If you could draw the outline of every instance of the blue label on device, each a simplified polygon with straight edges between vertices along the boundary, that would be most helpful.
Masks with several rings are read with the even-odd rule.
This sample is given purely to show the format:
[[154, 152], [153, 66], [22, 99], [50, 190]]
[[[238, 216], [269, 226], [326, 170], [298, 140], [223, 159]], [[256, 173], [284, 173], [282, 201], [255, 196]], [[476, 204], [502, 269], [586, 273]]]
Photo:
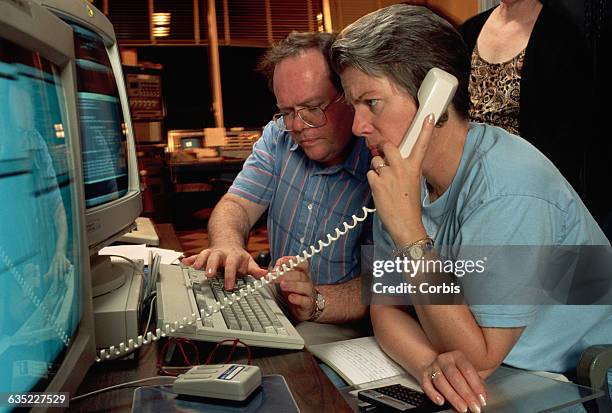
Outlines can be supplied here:
[[245, 368], [246, 367], [242, 366], [232, 365], [232, 366], [218, 376], [218, 379], [225, 380], [230, 380], [234, 378], [237, 374]]

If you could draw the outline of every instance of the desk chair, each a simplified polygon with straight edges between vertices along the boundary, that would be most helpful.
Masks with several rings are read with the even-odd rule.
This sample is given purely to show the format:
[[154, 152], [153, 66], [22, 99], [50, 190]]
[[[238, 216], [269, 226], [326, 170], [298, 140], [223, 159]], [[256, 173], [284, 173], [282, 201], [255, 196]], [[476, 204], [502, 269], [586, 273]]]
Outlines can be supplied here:
[[612, 403], [610, 397], [610, 392], [608, 386], [608, 369], [612, 368], [612, 344], [606, 345], [596, 345], [589, 347], [583, 353], [577, 367], [577, 384], [587, 386], [604, 391], [605, 395], [591, 402], [585, 403], [585, 407], [589, 413], [597, 412], [602, 413], [612, 412]]

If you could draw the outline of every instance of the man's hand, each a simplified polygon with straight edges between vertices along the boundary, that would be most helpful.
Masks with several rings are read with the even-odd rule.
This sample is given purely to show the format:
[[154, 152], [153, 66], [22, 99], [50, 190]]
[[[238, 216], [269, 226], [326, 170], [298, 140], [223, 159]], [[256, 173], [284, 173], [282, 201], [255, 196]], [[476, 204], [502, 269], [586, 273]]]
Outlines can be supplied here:
[[[305, 321], [311, 318], [315, 310], [315, 289], [309, 274], [309, 266], [307, 260], [274, 281], [280, 284], [280, 289], [287, 302], [289, 310], [296, 321]], [[288, 264], [290, 259], [295, 257], [284, 256], [277, 261], [275, 267], [279, 267], [283, 264]]]
[[224, 267], [224, 288], [227, 290], [234, 290], [236, 275], [241, 275], [250, 274], [258, 279], [267, 274], [267, 270], [258, 266], [251, 255], [240, 246], [231, 246], [224, 246], [212, 247], [202, 250], [199, 254], [188, 257], [182, 260], [183, 265], [193, 266], [197, 270], [205, 268], [205, 273], [208, 278], [214, 277], [220, 267]]

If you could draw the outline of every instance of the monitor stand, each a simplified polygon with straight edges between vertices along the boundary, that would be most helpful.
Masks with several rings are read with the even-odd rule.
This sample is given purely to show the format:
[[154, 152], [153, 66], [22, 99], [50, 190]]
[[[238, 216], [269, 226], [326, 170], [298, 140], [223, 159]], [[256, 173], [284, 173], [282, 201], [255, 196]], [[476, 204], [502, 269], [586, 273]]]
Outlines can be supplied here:
[[111, 260], [111, 256], [100, 255], [96, 254], [90, 257], [90, 262], [92, 285], [92, 294], [94, 298], [108, 293], [121, 287], [132, 274], [135, 270], [131, 264], [126, 260], [125, 263]]

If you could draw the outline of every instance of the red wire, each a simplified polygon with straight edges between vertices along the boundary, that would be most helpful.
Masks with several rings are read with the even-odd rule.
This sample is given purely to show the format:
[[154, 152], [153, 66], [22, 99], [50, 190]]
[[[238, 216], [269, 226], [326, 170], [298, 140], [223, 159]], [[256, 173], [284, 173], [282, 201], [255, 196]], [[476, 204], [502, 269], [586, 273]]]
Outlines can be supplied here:
[[[167, 371], [165, 366], [162, 362], [171, 343], [175, 343], [178, 348], [185, 364], [185, 370], [199, 364], [200, 356], [197, 345], [192, 340], [181, 338], [170, 338], [163, 346], [158, 356], [157, 365], [158, 370], [164, 374], [174, 376], [175, 376], [181, 373]], [[251, 365], [252, 359], [252, 354], [249, 346], [237, 338], [223, 340], [215, 344], [215, 346], [209, 354], [204, 364], [210, 364], [222, 344], [230, 342], [233, 344], [224, 362], [222, 363], [226, 364], [230, 363], [234, 353], [239, 344], [245, 348], [247, 352], [247, 364]], [[195, 356], [195, 362], [192, 363], [182, 344], [188, 345], [193, 349]]]
[[186, 364], [191, 367], [193, 366], [189, 360], [182, 345], [183, 343], [191, 345], [194, 350], [195, 355], [196, 365], [198, 364], [199, 360], [199, 352], [197, 347], [192, 341], [184, 339], [178, 339], [178, 346], [183, 356], [183, 358]]
[[[181, 338], [174, 338], [167, 341], [162, 348], [159, 354], [157, 362], [157, 366], [158, 370], [167, 375], [172, 375], [176, 377], [177, 373], [167, 371], [166, 366], [162, 364], [162, 360], [164, 359], [169, 346], [172, 342], [176, 344], [180, 351], [184, 361], [187, 366], [192, 367], [199, 364], [199, 358], [200, 360], [199, 351], [197, 345], [190, 340]], [[190, 345], [194, 351], [195, 357], [195, 363], [192, 363], [189, 358], [183, 347], [183, 344]]]
[[229, 339], [223, 340], [217, 343], [213, 349], [209, 354], [205, 363], [203, 364], [209, 364], [212, 362], [213, 358], [216, 354], [220, 346], [221, 345], [227, 342], [232, 342], [232, 347], [229, 353], [224, 362], [225, 364], [229, 363], [234, 352], [239, 343], [244, 346], [247, 352], [247, 364], [251, 364], [252, 359], [251, 352], [249, 346], [237, 338], [233, 339]]

